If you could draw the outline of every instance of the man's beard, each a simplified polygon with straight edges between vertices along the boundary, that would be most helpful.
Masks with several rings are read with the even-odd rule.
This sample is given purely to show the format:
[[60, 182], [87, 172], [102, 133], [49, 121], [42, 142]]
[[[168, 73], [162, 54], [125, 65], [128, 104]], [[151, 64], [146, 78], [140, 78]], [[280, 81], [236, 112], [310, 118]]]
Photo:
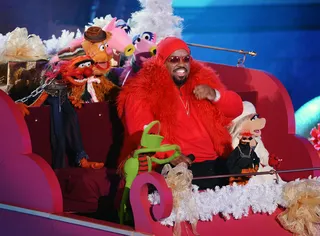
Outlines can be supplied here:
[[174, 75], [172, 78], [174, 82], [176, 85], [176, 86], [180, 87], [186, 83], [187, 78], [185, 75], [184, 79], [180, 80], [182, 79], [177, 79]]

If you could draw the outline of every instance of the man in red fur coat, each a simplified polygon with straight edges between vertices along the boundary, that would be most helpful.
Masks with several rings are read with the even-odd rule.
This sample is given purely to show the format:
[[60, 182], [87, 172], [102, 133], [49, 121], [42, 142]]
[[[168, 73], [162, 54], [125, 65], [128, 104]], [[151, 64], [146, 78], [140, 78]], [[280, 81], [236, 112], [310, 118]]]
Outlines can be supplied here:
[[[190, 50], [185, 42], [175, 37], [167, 37], [158, 44], [156, 56], [146, 61], [137, 75], [124, 86], [118, 97], [118, 111], [125, 127], [125, 136], [124, 145], [120, 159], [122, 163], [132, 151], [138, 147], [144, 126], [155, 120], [159, 120], [161, 124], [161, 135], [165, 136], [164, 143], [171, 144], [176, 144], [180, 146], [183, 154], [170, 164], [175, 165], [183, 161], [189, 163], [194, 176], [206, 176], [224, 173], [224, 158], [232, 151], [230, 135], [226, 128], [230, 121], [240, 115], [243, 109], [242, 100], [239, 95], [234, 92], [226, 90], [214, 71], [193, 59], [190, 54]], [[214, 179], [193, 182], [202, 188], [213, 187], [222, 183]], [[185, 155], [193, 154], [195, 158], [193, 164]], [[157, 158], [163, 158], [168, 154], [158, 153]]]

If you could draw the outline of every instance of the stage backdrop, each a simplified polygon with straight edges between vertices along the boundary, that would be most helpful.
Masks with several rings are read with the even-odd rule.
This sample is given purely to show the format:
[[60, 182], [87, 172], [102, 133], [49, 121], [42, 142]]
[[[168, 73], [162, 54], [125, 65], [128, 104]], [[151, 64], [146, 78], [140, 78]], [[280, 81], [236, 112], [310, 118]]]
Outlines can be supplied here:
[[[287, 88], [292, 99], [296, 110], [306, 102], [319, 95], [320, 75], [319, 67], [320, 63], [320, 0], [314, 0], [180, 0], [172, 0], [175, 8], [175, 14], [179, 15], [185, 19], [183, 38], [189, 42], [206, 44], [237, 49], [253, 50], [258, 52], [257, 58], [247, 58], [246, 66], [267, 71], [277, 76]], [[38, 34], [45, 40], [53, 34], [60, 35], [62, 29], [76, 30], [78, 28], [83, 29], [84, 25], [94, 17], [109, 14], [122, 18], [127, 19], [131, 13], [139, 9], [139, 2], [135, 0], [45, 0], [31, 0], [23, 2], [19, 0], [2, 1], [0, 12], [0, 33], [5, 33], [12, 30], [16, 27], [27, 27], [30, 33]], [[193, 49], [194, 57], [204, 60], [233, 65], [237, 63], [238, 55], [202, 49]]]

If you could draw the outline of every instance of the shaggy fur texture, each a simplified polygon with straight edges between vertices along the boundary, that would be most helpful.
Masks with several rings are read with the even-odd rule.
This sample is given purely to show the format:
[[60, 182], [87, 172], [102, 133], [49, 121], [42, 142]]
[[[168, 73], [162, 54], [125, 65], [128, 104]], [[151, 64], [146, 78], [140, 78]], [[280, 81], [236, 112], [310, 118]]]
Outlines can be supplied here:
[[[101, 82], [98, 84], [99, 83], [94, 83], [93, 85], [97, 98], [99, 102], [106, 101], [115, 101], [115, 97], [116, 97], [115, 93], [117, 94], [120, 88], [103, 76], [101, 76], [100, 79]], [[86, 88], [85, 84], [81, 86], [71, 86], [71, 89], [70, 96], [74, 97], [76, 101], [78, 101], [83, 104], [82, 96], [85, 92]]]
[[[169, 73], [164, 64], [156, 58], [153, 58], [145, 62], [143, 67], [134, 78], [127, 82], [120, 93], [118, 99], [118, 110], [119, 116], [123, 119], [125, 115], [124, 110], [126, 99], [130, 98], [135, 100], [136, 104], [150, 110], [154, 115], [154, 119], [161, 121], [161, 134], [171, 143], [175, 143], [175, 139], [172, 132], [178, 122], [184, 122], [176, 120], [176, 111], [179, 104], [179, 97], [173, 96], [175, 93], [175, 85]], [[185, 85], [188, 98], [195, 108], [198, 115], [209, 134], [214, 145], [215, 150], [219, 156], [226, 156], [232, 151], [231, 142], [231, 136], [225, 127], [229, 124], [230, 120], [223, 115], [221, 111], [208, 100], [197, 100], [192, 92], [195, 86], [204, 84], [221, 91], [225, 88], [214, 71], [210, 68], [203, 65], [196, 61], [192, 61], [190, 73], [187, 81]], [[126, 136], [120, 163], [123, 161], [133, 148], [131, 137]]]

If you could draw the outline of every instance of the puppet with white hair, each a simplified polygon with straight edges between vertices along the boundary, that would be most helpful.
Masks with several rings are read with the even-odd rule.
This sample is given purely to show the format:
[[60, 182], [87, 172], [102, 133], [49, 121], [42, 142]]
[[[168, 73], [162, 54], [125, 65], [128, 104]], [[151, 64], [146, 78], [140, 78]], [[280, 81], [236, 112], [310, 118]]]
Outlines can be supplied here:
[[[265, 126], [266, 122], [266, 118], [260, 118], [253, 104], [247, 101], [243, 101], [243, 113], [232, 121], [232, 125], [228, 128], [232, 137], [232, 147], [236, 150], [241, 142], [250, 142], [250, 146], [256, 155], [259, 159], [259, 164], [257, 172], [261, 172], [273, 170], [273, 169], [269, 164], [269, 152], [265, 147], [262, 141], [261, 136], [261, 131]], [[263, 183], [263, 182], [279, 180], [282, 181], [279, 176], [273, 175], [257, 175], [250, 178], [250, 182]], [[243, 137], [247, 135], [249, 137]]]

